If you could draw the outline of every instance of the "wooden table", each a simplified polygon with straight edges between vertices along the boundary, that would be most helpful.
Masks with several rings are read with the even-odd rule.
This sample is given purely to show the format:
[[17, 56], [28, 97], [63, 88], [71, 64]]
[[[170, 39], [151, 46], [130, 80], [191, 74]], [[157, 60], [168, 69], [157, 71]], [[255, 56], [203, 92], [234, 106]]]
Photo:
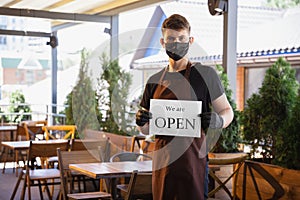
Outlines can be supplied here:
[[[16, 167], [16, 176], [18, 176], [18, 170], [19, 156], [19, 152], [23, 150], [28, 150], [30, 145], [30, 141], [2, 141], [1, 144], [4, 148], [4, 154], [5, 156], [3, 160], [4, 164], [3, 168], [2, 173], [5, 173], [5, 164], [7, 160], [7, 155], [9, 150], [13, 150], [15, 153], [14, 157], [14, 161], [16, 164], [17, 166], [12, 170], [14, 171]], [[41, 140], [37, 141], [33, 141], [33, 143], [56, 143], [62, 141], [60, 140]], [[6, 153], [5, 151], [6, 149]]]
[[116, 178], [121, 177], [130, 177], [133, 170], [137, 170], [140, 172], [152, 172], [152, 161], [127, 161], [125, 162], [109, 162], [93, 163], [71, 164], [70, 164], [69, 168], [77, 172], [95, 179], [100, 178], [108, 178], [112, 181], [110, 190], [111, 190], [112, 199], [116, 199]]
[[3, 150], [1, 156], [1, 160], [3, 154], [3, 161], [4, 165], [2, 171], [2, 173], [5, 173], [6, 161], [7, 163], [7, 157], [9, 153], [9, 151], [15, 152], [13, 156], [14, 156], [14, 163], [18, 166], [14, 167], [13, 168], [13, 172], [14, 172], [16, 168], [16, 176], [18, 176], [18, 170], [17, 172], [19, 165], [18, 167], [19, 161], [19, 151], [23, 150], [27, 150], [28, 149], [30, 144], [29, 141], [2, 141], [1, 144], [3, 148]]

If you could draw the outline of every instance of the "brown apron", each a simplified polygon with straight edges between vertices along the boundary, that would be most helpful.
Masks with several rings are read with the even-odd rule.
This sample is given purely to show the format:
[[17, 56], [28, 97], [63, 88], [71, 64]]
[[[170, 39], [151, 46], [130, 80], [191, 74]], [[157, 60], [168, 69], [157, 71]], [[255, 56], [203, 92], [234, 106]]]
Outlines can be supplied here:
[[[202, 133], [200, 138], [166, 136], [156, 136], [155, 143], [155, 152], [153, 156], [153, 200], [200, 200], [204, 199], [204, 183], [205, 173], [206, 157], [202, 155], [201, 150], [206, 149], [201, 147], [206, 136]], [[165, 70], [162, 75], [153, 96], [154, 99], [186, 100], [197, 100], [192, 97], [191, 87], [189, 81], [189, 77], [191, 69], [191, 63], [188, 63], [184, 76], [179, 73], [169, 73]]]

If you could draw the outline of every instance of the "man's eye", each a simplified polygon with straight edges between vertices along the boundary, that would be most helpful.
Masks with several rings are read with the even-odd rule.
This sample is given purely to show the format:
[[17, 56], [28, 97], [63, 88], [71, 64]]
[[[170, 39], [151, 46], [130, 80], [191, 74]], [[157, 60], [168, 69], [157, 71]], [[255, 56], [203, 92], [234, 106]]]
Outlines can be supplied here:
[[168, 37], [167, 40], [170, 41], [174, 41], [176, 39], [173, 37]]
[[184, 42], [188, 41], [188, 38], [184, 36], [180, 37], [179, 36], [179, 40], [182, 42]]

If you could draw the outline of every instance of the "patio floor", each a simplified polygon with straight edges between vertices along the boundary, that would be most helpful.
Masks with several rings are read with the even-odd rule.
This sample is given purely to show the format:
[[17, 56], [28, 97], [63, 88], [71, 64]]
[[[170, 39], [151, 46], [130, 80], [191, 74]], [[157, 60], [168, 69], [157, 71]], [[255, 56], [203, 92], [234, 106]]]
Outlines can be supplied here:
[[[7, 163], [5, 172], [3, 175], [2, 171], [3, 167], [3, 163], [0, 163], [0, 170], [1, 168], [0, 175], [0, 200], [6, 200], [10, 199], [12, 192], [17, 181], [17, 177], [18, 178], [14, 172], [13, 174], [12, 163]], [[39, 194], [38, 187], [33, 187], [31, 190], [32, 200], [39, 200], [40, 198]], [[23, 185], [23, 180], [20, 185], [17, 193], [15, 197], [15, 199], [20, 199], [21, 189]], [[52, 199], [55, 199], [57, 195], [59, 191], [59, 187], [60, 186], [56, 185], [54, 187], [54, 198]], [[45, 199], [47, 199], [47, 195], [45, 191], [44, 195]], [[26, 197], [27, 199], [27, 195], [26, 193]]]
[[[16, 175], [13, 171], [12, 166], [13, 168], [13, 163], [7, 163], [6, 165], [6, 169], [4, 175], [2, 172], [3, 167], [3, 163], [0, 163], [0, 192], [1, 190], [0, 196], [0, 200], [6, 200], [10, 199], [12, 192], [17, 181], [17, 179]], [[225, 192], [221, 190], [216, 194], [215, 199], [225, 200], [230, 199]], [[32, 199], [33, 200], [39, 200], [40, 198], [39, 194], [38, 187], [34, 187], [31, 189]], [[21, 189], [23, 185], [23, 180], [20, 185], [17, 193], [15, 197], [15, 199], [20, 199]], [[53, 199], [57, 199], [56, 198], [59, 191], [59, 186], [55, 185], [54, 191], [54, 195]], [[44, 198], [47, 199], [47, 195], [45, 191], [44, 194]], [[27, 195], [26, 193], [26, 197], [27, 199]]]

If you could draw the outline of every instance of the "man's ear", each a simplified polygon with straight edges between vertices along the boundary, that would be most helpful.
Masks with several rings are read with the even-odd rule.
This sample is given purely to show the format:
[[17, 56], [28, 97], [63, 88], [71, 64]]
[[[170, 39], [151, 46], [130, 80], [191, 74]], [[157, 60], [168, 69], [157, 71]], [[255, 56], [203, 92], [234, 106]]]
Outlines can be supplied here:
[[194, 41], [194, 37], [190, 37], [190, 43], [191, 45]]
[[160, 38], [160, 44], [161, 44], [164, 49], [165, 47], [164, 39], [162, 38]]

